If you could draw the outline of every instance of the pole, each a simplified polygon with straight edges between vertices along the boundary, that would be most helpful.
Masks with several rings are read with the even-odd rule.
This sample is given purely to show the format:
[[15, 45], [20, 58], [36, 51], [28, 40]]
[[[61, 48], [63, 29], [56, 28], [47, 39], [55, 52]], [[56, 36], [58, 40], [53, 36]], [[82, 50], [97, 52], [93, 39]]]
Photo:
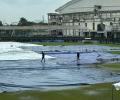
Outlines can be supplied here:
[[114, 88], [112, 84], [112, 100], [114, 100]]

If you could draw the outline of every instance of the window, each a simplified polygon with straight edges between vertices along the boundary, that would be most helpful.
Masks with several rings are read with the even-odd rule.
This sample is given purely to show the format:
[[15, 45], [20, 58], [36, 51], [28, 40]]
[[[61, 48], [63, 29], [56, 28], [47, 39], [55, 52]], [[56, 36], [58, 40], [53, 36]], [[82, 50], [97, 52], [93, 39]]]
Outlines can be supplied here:
[[87, 27], [87, 23], [85, 23], [85, 27]]
[[93, 30], [95, 30], [95, 23], [93, 23]]
[[114, 23], [110, 22], [110, 26], [114, 25], [112, 24]]

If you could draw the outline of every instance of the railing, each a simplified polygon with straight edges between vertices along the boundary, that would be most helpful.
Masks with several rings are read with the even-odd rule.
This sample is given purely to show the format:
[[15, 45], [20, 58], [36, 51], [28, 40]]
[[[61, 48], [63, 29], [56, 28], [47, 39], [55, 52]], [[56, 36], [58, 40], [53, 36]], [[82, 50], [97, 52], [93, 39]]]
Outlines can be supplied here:
[[112, 31], [120, 31], [120, 26], [114, 26], [112, 29]]
[[42, 26], [0, 26], [0, 30], [31, 30], [44, 29], [48, 29], [48, 25], [44, 25]]
[[78, 29], [81, 30], [79, 29], [84, 30], [82, 29], [89, 30], [85, 27], [82, 27], [78, 25], [72, 26], [58, 25], [45, 25], [41, 26], [0, 26], [0, 30], [38, 30], [47, 29], [51, 30], [62, 29]]

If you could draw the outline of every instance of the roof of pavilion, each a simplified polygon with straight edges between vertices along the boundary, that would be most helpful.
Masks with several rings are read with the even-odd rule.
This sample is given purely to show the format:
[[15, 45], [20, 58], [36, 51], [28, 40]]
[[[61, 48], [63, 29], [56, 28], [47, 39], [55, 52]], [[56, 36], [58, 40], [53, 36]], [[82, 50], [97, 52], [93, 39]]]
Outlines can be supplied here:
[[68, 2], [62, 6], [57, 9], [56, 8], [56, 12], [58, 12], [62, 14], [67, 13], [83, 12], [87, 12], [92, 11], [94, 10], [94, 6], [97, 5], [101, 5], [102, 7], [102, 9], [100, 10], [104, 11], [119, 10], [120, 10], [120, 0], [72, 0]]

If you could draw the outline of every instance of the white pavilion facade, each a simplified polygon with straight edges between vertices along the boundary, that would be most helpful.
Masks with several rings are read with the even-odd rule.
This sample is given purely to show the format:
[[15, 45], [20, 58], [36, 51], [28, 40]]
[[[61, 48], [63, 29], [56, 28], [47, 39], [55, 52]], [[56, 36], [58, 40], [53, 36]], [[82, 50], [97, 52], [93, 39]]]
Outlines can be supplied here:
[[116, 39], [120, 39], [120, 0], [72, 0], [55, 10], [57, 12], [55, 13], [49, 13], [48, 16], [48, 21], [49, 25], [52, 25], [62, 27], [58, 29], [58, 28], [52, 30], [52, 29], [49, 30], [51, 34], [57, 35], [70, 36], [91, 37], [89, 38], [101, 38]]

